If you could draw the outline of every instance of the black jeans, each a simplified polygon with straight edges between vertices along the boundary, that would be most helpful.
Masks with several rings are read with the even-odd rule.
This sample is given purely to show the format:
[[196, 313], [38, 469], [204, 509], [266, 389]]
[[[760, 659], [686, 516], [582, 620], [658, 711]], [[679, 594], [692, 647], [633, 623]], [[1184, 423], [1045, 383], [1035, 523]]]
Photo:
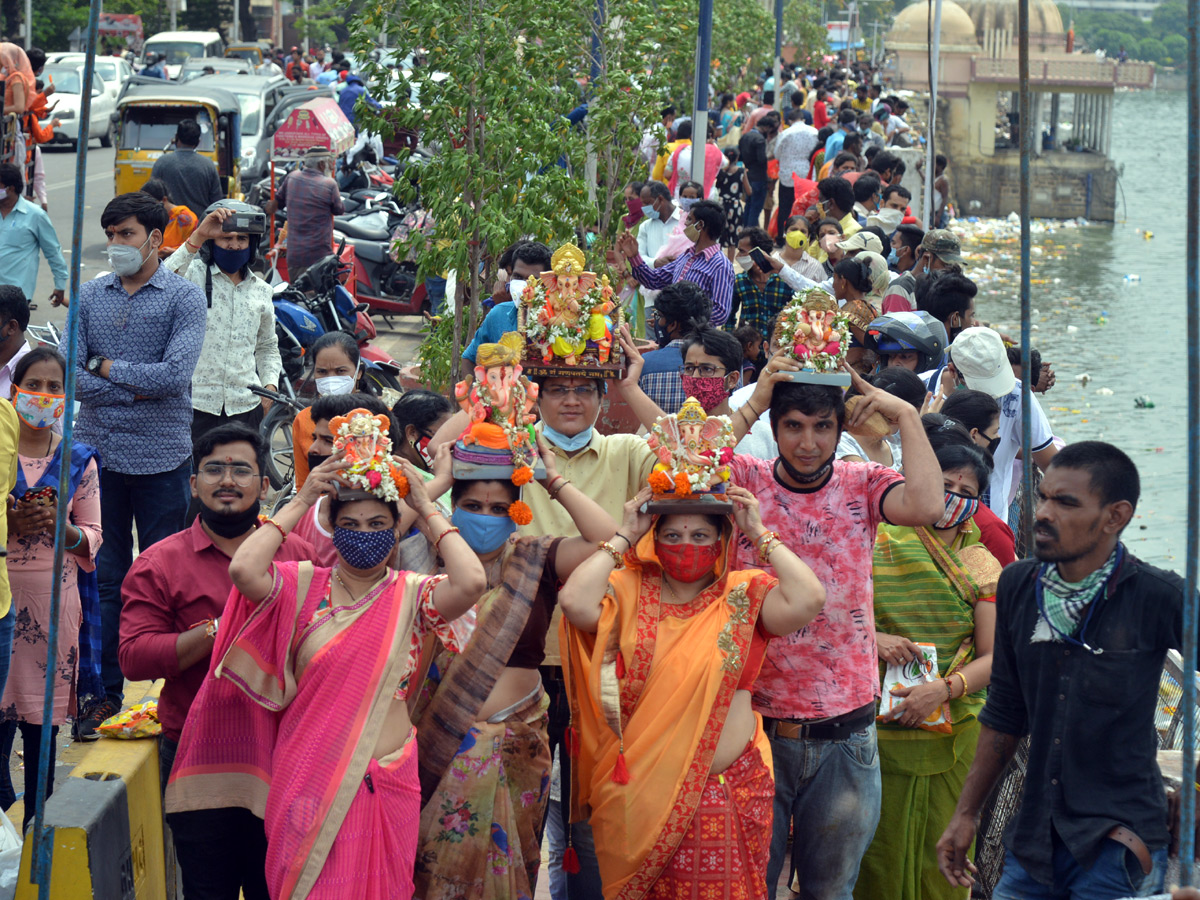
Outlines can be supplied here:
[[[10, 773], [10, 762], [16, 734], [19, 728], [22, 738], [24, 757], [24, 805], [22, 834], [33, 819], [36, 811], [37, 775], [39, 768], [42, 725], [13, 720], [5, 720], [0, 726], [0, 806], [5, 812], [16, 802], [16, 796]], [[51, 728], [48, 774], [45, 797], [48, 801], [53, 791], [58, 726]]]
[[777, 232], [781, 238], [785, 231], [786, 220], [790, 217], [795, 200], [794, 183], [789, 177], [785, 186], [785, 181], [782, 177], [779, 181], [778, 198]]
[[565, 733], [570, 726], [570, 707], [560, 666], [542, 666], [541, 670], [544, 688], [549, 696], [548, 729], [550, 751], [552, 758], [556, 745], [559, 749], [561, 793], [560, 807], [564, 828], [579, 857], [580, 872], [566, 875], [568, 900], [603, 900], [602, 885], [589, 824], [585, 822], [570, 824], [571, 757], [564, 742]]
[[166, 819], [172, 832], [185, 900], [239, 900], [239, 894], [246, 900], [270, 900], [265, 878], [265, 861], [267, 846], [263, 821], [248, 810], [234, 807], [168, 813]]

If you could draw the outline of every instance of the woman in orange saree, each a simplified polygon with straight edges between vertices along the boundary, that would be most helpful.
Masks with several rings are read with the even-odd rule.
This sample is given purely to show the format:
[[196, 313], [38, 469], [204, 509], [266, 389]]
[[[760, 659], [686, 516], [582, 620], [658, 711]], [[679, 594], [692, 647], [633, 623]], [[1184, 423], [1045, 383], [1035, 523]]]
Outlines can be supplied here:
[[625, 555], [602, 548], [575, 570], [562, 589], [564, 665], [579, 757], [572, 769], [572, 821], [590, 817], [606, 900], [653, 898], [765, 898], [774, 788], [770, 750], [758, 715], [751, 710], [750, 691], [770, 636], [791, 633], [816, 617], [824, 603], [824, 590], [811, 570], [762, 525], [755, 497], [743, 488], [730, 485], [726, 495], [734, 504], [734, 521], [778, 571], [778, 580], [758, 570], [728, 571], [732, 527], [728, 516], [668, 515], [653, 517], [639, 511], [652, 495], [647, 488], [627, 504], [622, 526], [610, 544]]

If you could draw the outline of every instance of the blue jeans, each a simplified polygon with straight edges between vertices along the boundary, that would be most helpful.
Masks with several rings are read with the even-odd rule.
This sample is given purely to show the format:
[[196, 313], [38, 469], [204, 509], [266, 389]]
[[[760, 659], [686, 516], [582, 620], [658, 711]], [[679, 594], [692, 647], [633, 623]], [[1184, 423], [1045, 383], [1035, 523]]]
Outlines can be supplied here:
[[759, 220], [765, 203], [768, 181], [750, 182], [752, 194], [746, 198], [743, 219], [743, 227], [759, 227]]
[[774, 820], [767, 876], [768, 896], [773, 896], [785, 862], [789, 831], [792, 826], [792, 866], [797, 873], [801, 900], [851, 900], [861, 860], [874, 836], [879, 819], [882, 793], [875, 728], [873, 724], [841, 741], [771, 737], [775, 779]]
[[102, 675], [108, 699], [123, 703], [124, 678], [118, 662], [119, 631], [122, 606], [121, 585], [133, 561], [133, 528], [136, 521], [139, 547], [142, 551], [183, 528], [190, 498], [191, 459], [171, 471], [146, 475], [130, 475], [101, 469], [101, 514], [104, 527], [104, 540], [97, 555], [97, 570], [102, 622]]
[[424, 283], [433, 316], [440, 316], [444, 314], [446, 307], [446, 291], [447, 279], [437, 276], [431, 276], [426, 278]]
[[1011, 851], [1006, 851], [1003, 873], [992, 894], [993, 900], [1115, 900], [1128, 897], [1149, 896], [1163, 890], [1168, 855], [1167, 847], [1151, 851], [1153, 866], [1149, 875], [1144, 875], [1140, 864], [1134, 854], [1118, 842], [1108, 839], [1104, 841], [1091, 867], [1086, 869], [1076, 861], [1069, 850], [1055, 834], [1053, 844], [1054, 885], [1047, 885], [1033, 878], [1021, 865]]

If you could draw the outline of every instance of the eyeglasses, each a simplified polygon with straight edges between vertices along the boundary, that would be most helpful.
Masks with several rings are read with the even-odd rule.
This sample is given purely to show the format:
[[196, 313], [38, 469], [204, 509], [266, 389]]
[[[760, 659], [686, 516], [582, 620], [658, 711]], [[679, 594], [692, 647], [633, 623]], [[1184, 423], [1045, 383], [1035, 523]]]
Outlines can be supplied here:
[[586, 399], [595, 395], [597, 390], [595, 386], [591, 385], [580, 385], [575, 387], [555, 386], [542, 389], [541, 396], [559, 400], [566, 398], [569, 394], [573, 394], [580, 399]]
[[698, 376], [703, 377], [712, 377], [725, 374], [726, 369], [707, 364], [701, 365], [685, 365], [681, 367], [679, 371], [684, 375], [690, 377]]
[[255, 469], [249, 466], [237, 464], [230, 465], [214, 463], [209, 463], [200, 468], [199, 474], [203, 482], [210, 485], [214, 485], [221, 482], [227, 471], [231, 473], [232, 479], [236, 485], [244, 487], [250, 486], [259, 476]]

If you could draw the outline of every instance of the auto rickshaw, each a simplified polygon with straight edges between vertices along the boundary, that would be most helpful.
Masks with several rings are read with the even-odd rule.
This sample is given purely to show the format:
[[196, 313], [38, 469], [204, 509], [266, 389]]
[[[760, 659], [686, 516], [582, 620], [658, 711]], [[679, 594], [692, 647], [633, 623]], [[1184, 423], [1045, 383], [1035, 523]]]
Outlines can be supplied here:
[[239, 164], [240, 160], [240, 108], [236, 97], [228, 91], [210, 87], [198, 88], [155, 79], [146, 80], [158, 82], [130, 84], [121, 94], [115, 115], [117, 140], [114, 180], [116, 194], [139, 190], [151, 176], [154, 163], [165, 153], [172, 152], [177, 125], [185, 119], [194, 119], [200, 126], [202, 136], [196, 152], [216, 162], [226, 197], [241, 199]]

